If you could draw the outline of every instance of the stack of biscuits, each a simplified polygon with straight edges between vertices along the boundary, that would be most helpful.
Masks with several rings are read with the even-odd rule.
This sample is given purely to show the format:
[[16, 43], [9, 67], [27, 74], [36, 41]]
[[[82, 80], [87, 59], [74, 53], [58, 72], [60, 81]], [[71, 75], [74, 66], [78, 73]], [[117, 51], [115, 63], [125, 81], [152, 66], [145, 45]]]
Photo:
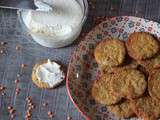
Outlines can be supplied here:
[[95, 50], [95, 58], [97, 62], [100, 69], [101, 73], [100, 77], [96, 80], [95, 80], [93, 84], [91, 93], [93, 97], [97, 102], [107, 106], [108, 110], [120, 118], [129, 118], [136, 115], [138, 118], [142, 118], [145, 120], [157, 120], [160, 116], [160, 50], [159, 41], [155, 37], [148, 33], [142, 32], [135, 32], [131, 34], [126, 42], [116, 39], [107, 39], [100, 42], [97, 46]]

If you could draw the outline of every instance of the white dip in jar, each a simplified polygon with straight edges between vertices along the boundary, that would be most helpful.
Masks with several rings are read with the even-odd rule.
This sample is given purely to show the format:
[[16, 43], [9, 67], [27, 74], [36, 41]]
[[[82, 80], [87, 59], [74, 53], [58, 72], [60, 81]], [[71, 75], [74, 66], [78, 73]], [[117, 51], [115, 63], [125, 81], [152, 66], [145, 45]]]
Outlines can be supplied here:
[[35, 5], [39, 8], [35, 11], [29, 10], [24, 10], [20, 11], [21, 17], [22, 20], [31, 35], [35, 41], [44, 46], [49, 47], [57, 48], [59, 47], [63, 47], [72, 43], [79, 35], [81, 31], [82, 25], [81, 25], [83, 17], [84, 17], [84, 12], [79, 3], [75, 0], [35, 0]]

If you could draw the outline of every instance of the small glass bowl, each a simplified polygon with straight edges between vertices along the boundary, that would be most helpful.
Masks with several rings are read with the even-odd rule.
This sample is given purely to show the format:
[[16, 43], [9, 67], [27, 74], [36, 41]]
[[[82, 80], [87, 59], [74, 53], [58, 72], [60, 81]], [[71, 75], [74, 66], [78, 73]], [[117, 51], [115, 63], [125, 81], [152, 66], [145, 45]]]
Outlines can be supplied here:
[[88, 4], [87, 0], [76, 0], [79, 5], [81, 6], [83, 13], [83, 17], [79, 25], [74, 28], [73, 31], [72, 36], [71, 34], [68, 38], [60, 39], [55, 41], [54, 39], [53, 41], [53, 37], [44, 35], [42, 34], [34, 33], [28, 29], [28, 28], [25, 24], [22, 17], [23, 13], [27, 10], [19, 10], [17, 11], [18, 17], [19, 20], [21, 24], [23, 29], [32, 36], [33, 40], [40, 44], [41, 45], [47, 47], [54, 48], [58, 48], [66, 46], [72, 43], [79, 35], [81, 33], [82, 27], [87, 18], [88, 12]]

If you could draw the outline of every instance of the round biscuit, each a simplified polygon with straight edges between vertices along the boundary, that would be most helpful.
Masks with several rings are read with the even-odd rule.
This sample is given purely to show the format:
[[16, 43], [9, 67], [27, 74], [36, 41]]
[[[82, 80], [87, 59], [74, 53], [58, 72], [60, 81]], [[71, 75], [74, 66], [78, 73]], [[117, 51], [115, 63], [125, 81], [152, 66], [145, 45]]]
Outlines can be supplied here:
[[94, 55], [95, 53], [95, 58], [98, 64], [102, 66], [117, 66], [123, 63], [124, 59], [125, 59], [126, 51], [124, 42], [120, 40], [116, 39], [110, 39], [112, 40], [108, 39], [110, 40], [104, 40], [98, 44], [95, 50]]
[[147, 85], [147, 83], [145, 79], [145, 75], [141, 72], [139, 70], [133, 69], [124, 69], [120, 70], [117, 70], [114, 75], [113, 80], [111, 82], [111, 89], [114, 94], [119, 94], [117, 95], [124, 97], [122, 98], [126, 98], [130, 99], [139, 97], [145, 92]]
[[92, 89], [91, 93], [93, 98], [98, 102], [105, 105], [111, 105], [116, 103], [120, 101], [121, 100], [120, 96], [116, 95], [113, 95], [113, 94], [110, 89], [110, 82], [112, 78], [112, 74], [105, 74], [101, 76], [100, 79], [94, 81], [92, 88]]
[[135, 32], [130, 35], [126, 44], [128, 52], [129, 55], [133, 58], [137, 60], [142, 60], [153, 57], [158, 52], [159, 48], [158, 42], [153, 36], [148, 33], [142, 32]]

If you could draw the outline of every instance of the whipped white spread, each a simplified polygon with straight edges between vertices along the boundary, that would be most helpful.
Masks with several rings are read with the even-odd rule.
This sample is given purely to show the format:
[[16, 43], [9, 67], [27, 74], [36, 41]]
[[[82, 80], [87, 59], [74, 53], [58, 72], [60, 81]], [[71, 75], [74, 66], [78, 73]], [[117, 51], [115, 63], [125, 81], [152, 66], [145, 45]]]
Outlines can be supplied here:
[[[55, 41], [66, 38], [72, 36], [74, 32], [76, 27], [81, 23], [83, 16], [83, 12], [81, 7], [76, 0], [35, 0], [35, 4], [38, 8], [37, 11], [26, 11], [25, 15], [23, 19], [24, 22], [31, 32], [38, 33], [48, 36], [52, 36]], [[46, 12], [43, 12], [44, 11]]]
[[37, 8], [36, 10], [41, 11], [53, 11], [52, 5], [51, 7], [49, 4], [45, 3], [45, 1], [41, 0], [34, 0], [34, 3]]
[[63, 72], [60, 68], [61, 66], [55, 62], [52, 62], [52, 61], [48, 59], [48, 62], [39, 66], [36, 70], [36, 75], [39, 81], [41, 81], [45, 83], [48, 83], [50, 87], [53, 87], [62, 82], [65, 78], [65, 76]]

